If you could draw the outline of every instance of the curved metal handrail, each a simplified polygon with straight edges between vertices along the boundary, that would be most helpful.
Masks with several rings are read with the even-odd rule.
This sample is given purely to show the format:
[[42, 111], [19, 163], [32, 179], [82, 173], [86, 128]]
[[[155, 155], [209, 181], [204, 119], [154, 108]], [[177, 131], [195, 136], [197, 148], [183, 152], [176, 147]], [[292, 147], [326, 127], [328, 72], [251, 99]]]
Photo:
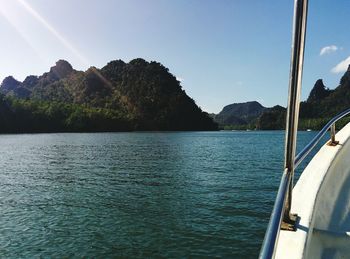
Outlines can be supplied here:
[[260, 253], [259, 258], [265, 259], [269, 258], [273, 258], [278, 238], [284, 211], [284, 206], [287, 195], [289, 189], [290, 181], [289, 182], [291, 171], [285, 169], [284, 173], [283, 173], [279, 187], [274, 206], [269, 223]]
[[[287, 169], [284, 170], [280, 184], [274, 206], [261, 250], [259, 258], [273, 258], [281, 226], [284, 211], [285, 207], [286, 198], [288, 193], [291, 182], [287, 180], [290, 178], [290, 171]], [[320, 141], [329, 129], [331, 129], [331, 142], [335, 142], [335, 123], [344, 117], [350, 114], [350, 108], [349, 108], [332, 118], [304, 148], [298, 154], [295, 159], [294, 168], [296, 168], [307, 156]]]
[[331, 141], [327, 144], [334, 145], [338, 143], [335, 139], [335, 123], [342, 118], [350, 113], [350, 108], [332, 118], [322, 129], [298, 155], [296, 155], [296, 143], [298, 123], [301, 87], [304, 55], [307, 17], [308, 7], [308, 0], [294, 0], [293, 34], [289, 86], [289, 90], [286, 120], [285, 154], [284, 165], [284, 170], [271, 216], [270, 221], [265, 236], [259, 258], [269, 259], [274, 257], [275, 250], [280, 232], [280, 229], [296, 231], [297, 214], [291, 214], [293, 180], [295, 168], [299, 165], [317, 144], [328, 130], [331, 129]]
[[339, 120], [341, 119], [350, 113], [350, 108], [340, 113], [331, 119], [319, 132], [309, 143], [309, 144], [304, 147], [298, 154], [295, 159], [295, 168], [299, 165], [312, 150], [326, 133], [332, 126], [334, 124]]

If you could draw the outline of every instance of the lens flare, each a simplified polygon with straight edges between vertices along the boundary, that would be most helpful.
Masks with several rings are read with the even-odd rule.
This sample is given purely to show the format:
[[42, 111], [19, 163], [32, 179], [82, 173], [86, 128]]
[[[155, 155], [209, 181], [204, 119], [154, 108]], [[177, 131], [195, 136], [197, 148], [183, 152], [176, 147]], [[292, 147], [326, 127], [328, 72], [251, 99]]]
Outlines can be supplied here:
[[[77, 57], [80, 62], [85, 66], [89, 67], [91, 63], [86, 57], [79, 52], [76, 48], [45, 19], [32, 7], [24, 0], [17, 0], [16, 2], [32, 17], [37, 21], [53, 35], [60, 43], [76, 57]], [[1, 6], [5, 8], [1, 8], [0, 9], [0, 13], [15, 29], [18, 33], [38, 55], [41, 59], [45, 60], [45, 59], [36, 46], [32, 42], [30, 35], [25, 29], [23, 29], [21, 25], [16, 18], [11, 12], [10, 8], [6, 8], [6, 3], [0, 0]], [[108, 80], [95, 68], [91, 67], [90, 69], [102, 80], [107, 87], [112, 88], [112, 83]]]
[[13, 13], [11, 9], [11, 5], [7, 4], [6, 1], [0, 1], [1, 6], [0, 10], [0, 14], [12, 27], [24, 41], [37, 56], [40, 60], [45, 61], [46, 57], [43, 56], [40, 50], [33, 42], [30, 35], [26, 31], [21, 25], [18, 20]]
[[88, 66], [91, 64], [88, 60], [88, 59], [83, 56], [66, 38], [62, 35], [47, 21], [32, 7], [24, 0], [17, 0], [18, 3], [35, 19], [41, 24], [53, 35], [72, 53], [85, 65]]

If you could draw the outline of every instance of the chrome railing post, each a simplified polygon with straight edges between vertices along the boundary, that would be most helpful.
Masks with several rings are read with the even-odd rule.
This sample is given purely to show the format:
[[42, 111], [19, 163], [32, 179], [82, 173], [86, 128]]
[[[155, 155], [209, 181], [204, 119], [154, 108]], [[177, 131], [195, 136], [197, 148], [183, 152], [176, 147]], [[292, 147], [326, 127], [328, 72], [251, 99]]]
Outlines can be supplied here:
[[288, 193], [285, 203], [283, 220], [281, 225], [283, 229], [293, 230], [295, 227], [296, 216], [291, 214], [292, 191], [293, 187], [294, 167], [296, 148], [296, 143], [298, 124], [299, 111], [301, 86], [303, 66], [305, 43], [306, 28], [307, 18], [308, 0], [295, 0], [294, 4], [294, 14], [293, 37], [292, 53], [291, 62], [289, 84], [289, 90], [286, 123], [285, 152], [285, 161], [284, 166], [290, 173], [290, 181]]
[[[283, 173], [278, 191], [273, 209], [262, 246], [260, 253], [259, 258], [269, 259], [274, 257], [276, 246], [277, 248], [277, 243], [284, 210], [284, 205], [287, 197], [290, 184], [291, 172], [286, 167]], [[333, 130], [334, 141], [335, 139], [335, 124], [337, 121], [350, 114], [350, 108], [338, 114], [329, 121], [299, 153], [295, 158], [294, 170], [298, 166], [313, 149], [322, 138], [327, 132], [331, 127], [331, 133]], [[338, 144], [339, 140], [334, 143]], [[331, 143], [331, 141], [327, 144]]]
[[335, 122], [331, 125], [330, 132], [331, 138], [329, 142], [327, 144], [330, 146], [336, 146], [339, 142], [340, 141], [336, 141], [335, 138], [336, 130], [335, 126]]
[[293, 34], [291, 61], [290, 69], [289, 88], [288, 104], [286, 122], [285, 155], [284, 170], [273, 210], [260, 253], [259, 258], [274, 258], [276, 248], [279, 236], [281, 226], [285, 229], [295, 230], [296, 216], [290, 213], [291, 209], [293, 182], [293, 178], [295, 165], [296, 142], [298, 123], [301, 85], [305, 43], [306, 26], [307, 18], [308, 0], [294, 0], [294, 7]]
[[336, 132], [335, 127], [335, 123], [333, 123], [331, 127], [331, 142], [334, 143], [335, 141], [335, 134]]

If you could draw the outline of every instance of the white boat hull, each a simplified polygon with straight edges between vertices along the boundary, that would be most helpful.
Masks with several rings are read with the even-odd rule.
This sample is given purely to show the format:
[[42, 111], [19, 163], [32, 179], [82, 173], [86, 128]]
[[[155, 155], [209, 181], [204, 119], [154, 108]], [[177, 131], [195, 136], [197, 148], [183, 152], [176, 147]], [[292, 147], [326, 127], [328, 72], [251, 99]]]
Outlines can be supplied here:
[[336, 139], [340, 143], [336, 146], [332, 146], [324, 145], [307, 166], [293, 190], [292, 205], [292, 213], [297, 213], [300, 218], [298, 222], [296, 232], [281, 231], [277, 245], [276, 258], [350, 258], [350, 140], [350, 124], [348, 124], [336, 135]]

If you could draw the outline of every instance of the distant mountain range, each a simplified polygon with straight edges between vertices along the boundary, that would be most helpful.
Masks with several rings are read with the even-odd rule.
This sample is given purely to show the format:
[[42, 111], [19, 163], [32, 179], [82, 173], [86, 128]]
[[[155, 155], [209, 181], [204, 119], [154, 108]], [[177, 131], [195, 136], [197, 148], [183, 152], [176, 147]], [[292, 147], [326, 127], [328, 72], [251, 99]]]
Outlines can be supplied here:
[[224, 107], [220, 113], [214, 116], [214, 120], [221, 125], [247, 125], [253, 122], [267, 109], [256, 101], [251, 101], [253, 102], [237, 103], [231, 104]]
[[[168, 69], [158, 62], [148, 62], [139, 58], [126, 63], [121, 60], [113, 60], [100, 69], [92, 67], [85, 71], [75, 70], [67, 61], [59, 60], [49, 71], [39, 76], [29, 75], [22, 83], [11, 76], [5, 78], [0, 86], [0, 133], [7, 132], [58, 132], [157, 130], [218, 130], [218, 125], [224, 129], [283, 129], [285, 125], [286, 108], [279, 106], [267, 108], [255, 101], [243, 103], [236, 103], [225, 106], [219, 114], [208, 114], [202, 111], [189, 96], [185, 93], [176, 77], [171, 74]], [[338, 113], [350, 107], [350, 67], [341, 79], [339, 85], [333, 90], [328, 89], [321, 79], [317, 80], [306, 101], [301, 102], [299, 129], [319, 129], [332, 117]], [[338, 124], [345, 124], [349, 119], [345, 119]]]
[[[261, 129], [259, 123], [261, 123], [260, 119], [263, 115], [263, 118], [268, 118], [267, 115], [277, 110], [285, 111], [285, 107], [277, 106], [270, 108], [265, 107], [256, 101], [249, 101], [251, 102], [240, 103], [236, 103], [225, 106], [220, 113], [211, 115], [214, 120], [218, 123], [221, 129]], [[283, 121], [283, 115], [281, 119]], [[273, 129], [273, 126], [270, 127]]]
[[[331, 90], [324, 85], [322, 79], [317, 80], [306, 101], [301, 102], [300, 109], [299, 129], [303, 130], [308, 129], [319, 129], [327, 123], [327, 121], [337, 114], [346, 109], [350, 108], [350, 65], [348, 69], [342, 77], [338, 86], [333, 90]], [[278, 105], [271, 108], [263, 107], [260, 103], [253, 101], [254, 102], [238, 103], [225, 106], [219, 114], [215, 115], [211, 115], [220, 126], [220, 128], [229, 129], [257, 129], [261, 130], [284, 129], [285, 125], [286, 108]], [[349, 121], [349, 119], [344, 119], [337, 124], [341, 126]]]
[[59, 60], [49, 71], [39, 76], [29, 75], [22, 83], [11, 76], [5, 78], [0, 87], [0, 132], [46, 132], [69, 131], [115, 131], [138, 130], [216, 130], [217, 126], [207, 113], [203, 112], [185, 92], [176, 77], [171, 74], [168, 69], [158, 62], [148, 62], [139, 58], [126, 63], [120, 59], [112, 61], [102, 68], [91, 67], [86, 71], [76, 71], [66, 60]]

